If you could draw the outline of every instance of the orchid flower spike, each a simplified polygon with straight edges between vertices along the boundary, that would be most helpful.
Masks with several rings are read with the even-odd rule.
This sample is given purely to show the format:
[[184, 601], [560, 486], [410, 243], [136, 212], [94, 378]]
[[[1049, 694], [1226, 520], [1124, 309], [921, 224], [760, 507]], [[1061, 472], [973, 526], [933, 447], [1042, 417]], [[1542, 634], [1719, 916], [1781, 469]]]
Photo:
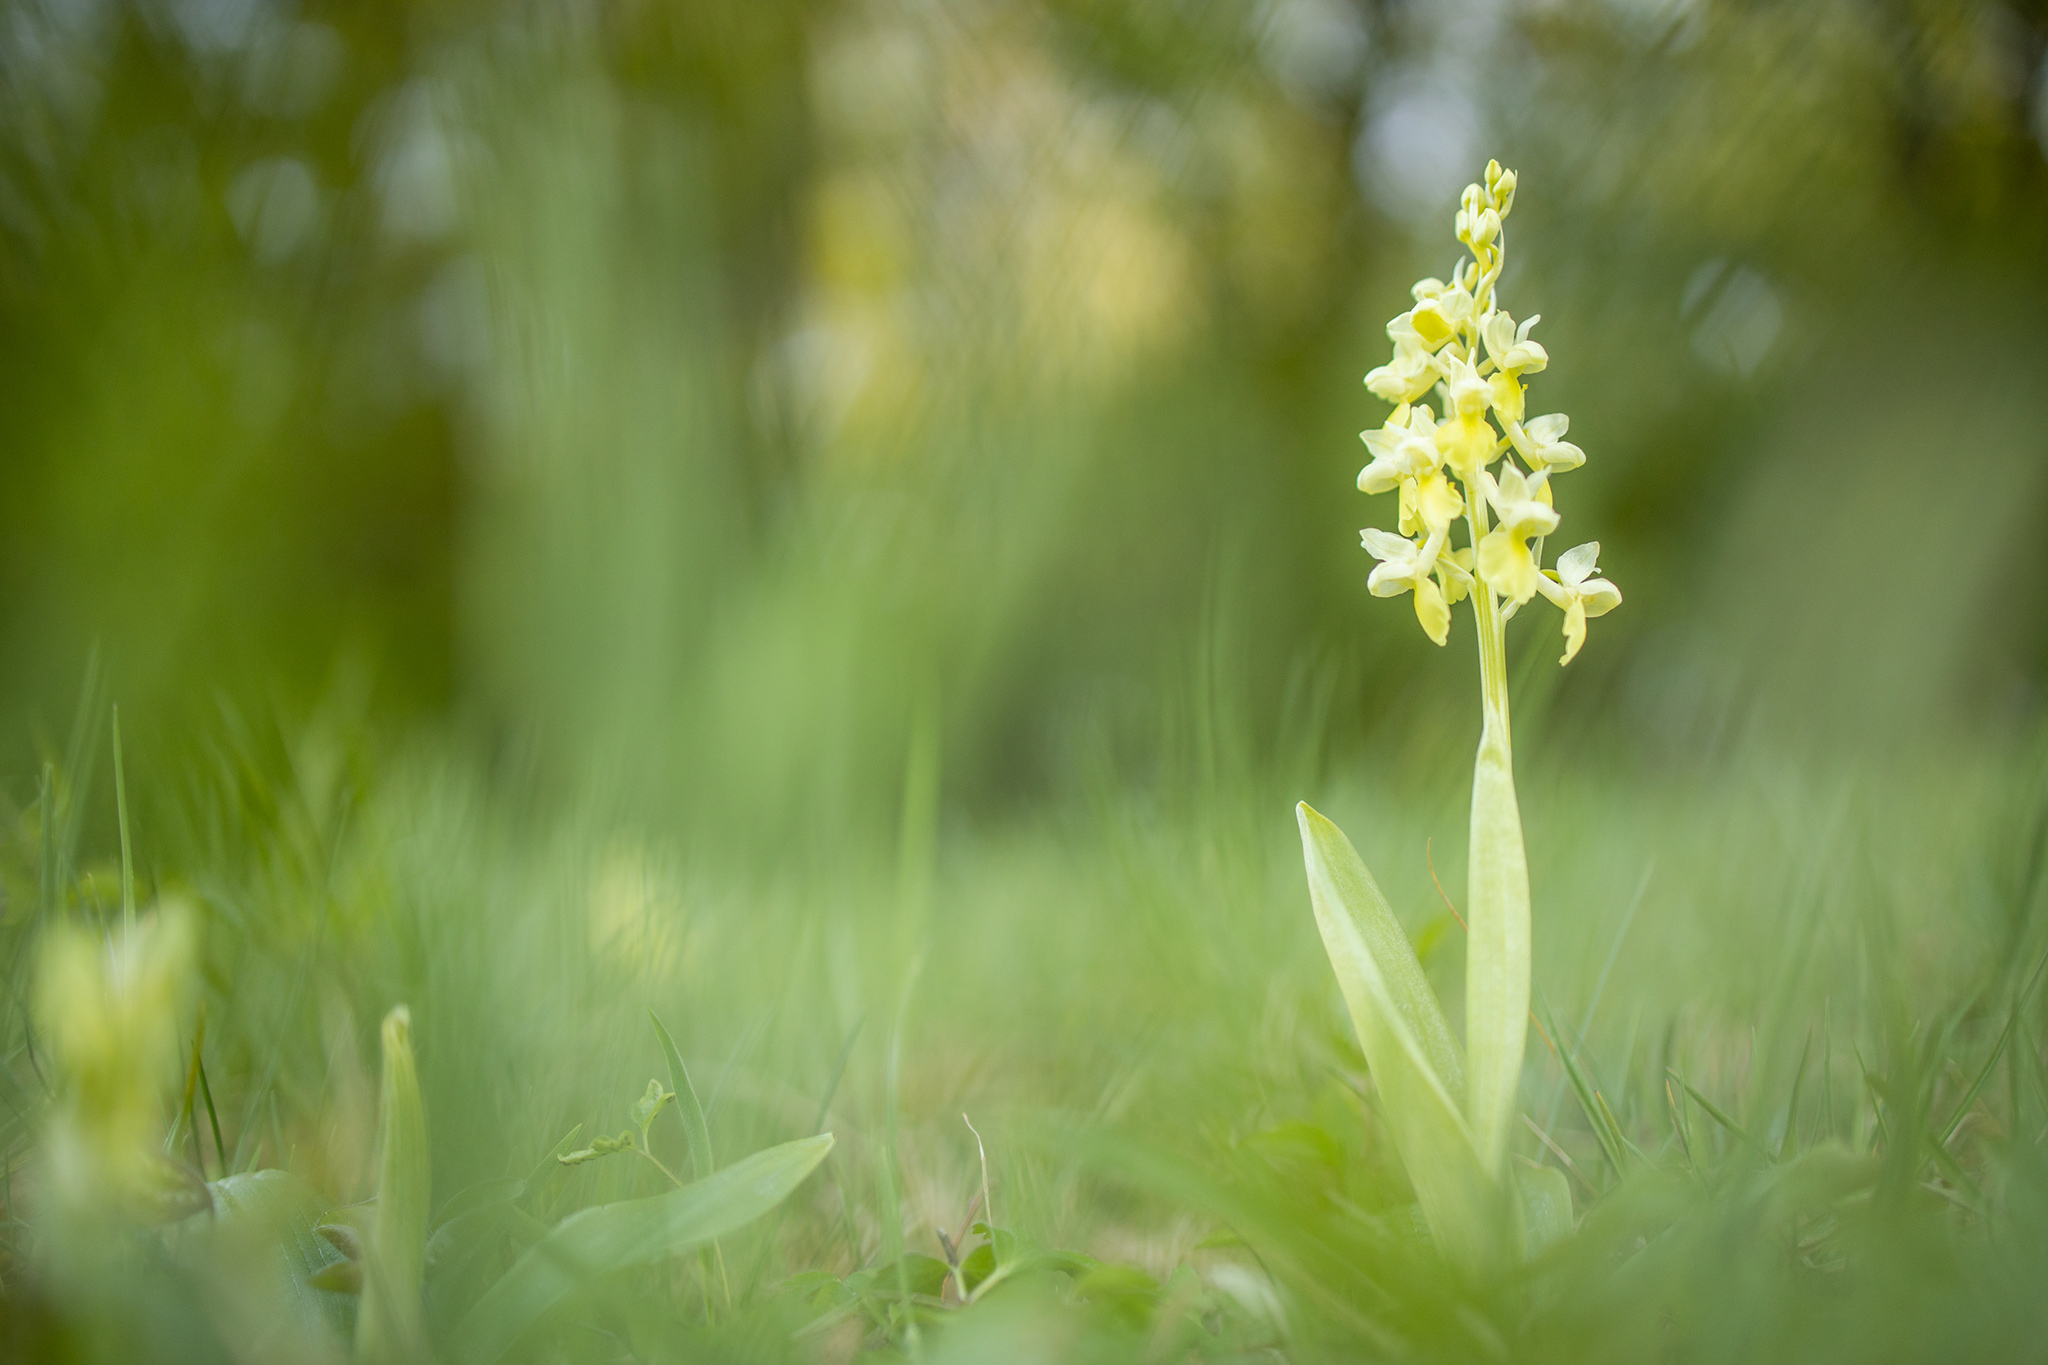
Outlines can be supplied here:
[[[1366, 375], [1366, 386], [1395, 407], [1384, 426], [1360, 434], [1371, 456], [1357, 478], [1362, 493], [1397, 493], [1393, 531], [1366, 531], [1362, 543], [1378, 562], [1368, 580], [1375, 596], [1415, 593], [1417, 617], [1432, 640], [1445, 641], [1451, 607], [1472, 596], [1484, 630], [1501, 631], [1519, 607], [1540, 594], [1566, 612], [1567, 663], [1583, 645], [1586, 621], [1620, 603], [1619, 589], [1592, 574], [1594, 549], [1581, 546], [1547, 570], [1541, 562], [1545, 539], [1560, 527], [1554, 480], [1584, 465], [1587, 453], [1566, 438], [1570, 420], [1563, 412], [1527, 417], [1527, 383], [1552, 363], [1548, 350], [1531, 336], [1539, 317], [1516, 320], [1495, 293], [1508, 248], [1506, 227], [1519, 183], [1515, 173], [1494, 162], [1461, 196], [1453, 228], [1467, 252], [1445, 279], [1427, 278], [1414, 284], [1412, 306], [1387, 323], [1392, 358]], [[1433, 392], [1439, 407], [1421, 402]]]

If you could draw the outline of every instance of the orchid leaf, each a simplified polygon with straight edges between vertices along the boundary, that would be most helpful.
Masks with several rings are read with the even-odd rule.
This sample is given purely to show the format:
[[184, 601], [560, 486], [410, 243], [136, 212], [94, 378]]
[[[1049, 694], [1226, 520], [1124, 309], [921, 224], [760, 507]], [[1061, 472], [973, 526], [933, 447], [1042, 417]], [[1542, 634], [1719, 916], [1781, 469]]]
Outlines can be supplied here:
[[1467, 1090], [1466, 1111], [1482, 1165], [1496, 1176], [1503, 1172], [1517, 1111], [1530, 1005], [1531, 944], [1529, 887], [1522, 831], [1505, 727], [1488, 717], [1475, 764], [1468, 864], [1468, 940], [1466, 993]]
[[1297, 809], [1314, 912], [1369, 1067], [1381, 1093], [1389, 1127], [1433, 1234], [1448, 1257], [1471, 1265], [1492, 1259], [1500, 1220], [1497, 1185], [1479, 1159], [1457, 1097], [1462, 1090], [1455, 1049], [1445, 1019], [1400, 925], [1353, 846], [1336, 826], [1302, 802]]

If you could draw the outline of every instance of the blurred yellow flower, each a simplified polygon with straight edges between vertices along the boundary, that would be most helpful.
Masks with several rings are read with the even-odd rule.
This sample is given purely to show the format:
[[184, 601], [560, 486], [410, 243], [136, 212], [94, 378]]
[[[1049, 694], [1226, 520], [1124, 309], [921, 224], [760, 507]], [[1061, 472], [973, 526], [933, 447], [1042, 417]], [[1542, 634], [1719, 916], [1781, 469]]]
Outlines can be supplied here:
[[161, 1144], [167, 1121], [161, 1088], [176, 1075], [181, 1017], [196, 988], [197, 933], [191, 912], [172, 902], [109, 941], [83, 925], [59, 923], [46, 930], [40, 943], [34, 994], [34, 1019], [53, 1066], [57, 1100], [50, 1113], [46, 1147], [56, 1196], [69, 1207], [103, 1206], [146, 1216], [159, 1201], [165, 1185]]

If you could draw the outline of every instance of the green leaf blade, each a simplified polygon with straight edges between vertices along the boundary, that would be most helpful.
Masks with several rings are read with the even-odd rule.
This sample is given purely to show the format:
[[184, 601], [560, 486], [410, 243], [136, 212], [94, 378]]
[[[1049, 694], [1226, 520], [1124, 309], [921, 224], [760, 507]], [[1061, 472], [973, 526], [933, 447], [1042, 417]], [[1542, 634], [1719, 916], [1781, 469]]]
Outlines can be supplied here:
[[382, 1026], [383, 1061], [380, 1124], [379, 1188], [356, 1339], [357, 1359], [365, 1361], [408, 1359], [423, 1355], [423, 1307], [424, 1260], [431, 1209], [428, 1132], [411, 1041], [409, 1012], [401, 1005], [387, 1014]]
[[1526, 856], [1506, 734], [1489, 717], [1475, 763], [1468, 861], [1468, 940], [1466, 1006], [1467, 1079], [1466, 1109], [1481, 1161], [1497, 1177], [1504, 1169], [1518, 1106], [1530, 1004], [1531, 916]]
[[1574, 1218], [1570, 1187], [1564, 1172], [1552, 1166], [1525, 1167], [1517, 1163], [1516, 1182], [1522, 1217], [1523, 1252], [1526, 1258], [1534, 1258], [1573, 1232]]
[[1302, 802], [1297, 808], [1313, 909], [1369, 1066], [1381, 1092], [1392, 1135], [1437, 1242], [1450, 1258], [1472, 1266], [1494, 1259], [1502, 1218], [1497, 1183], [1480, 1161], [1457, 1098], [1461, 1086], [1456, 1050], [1443, 1015], [1404, 933], [1352, 845], [1335, 825]]
[[658, 1017], [650, 1009], [649, 1017], [664, 1052], [671, 1075], [671, 1083], [678, 1114], [685, 1126], [693, 1176], [701, 1181], [716, 1170], [705, 1114], [680, 1053], [670, 1034]]
[[1297, 808], [1314, 906], [1319, 926], [1349, 1004], [1354, 986], [1346, 978], [1348, 963], [1362, 959], [1374, 965], [1390, 1001], [1418, 1045], [1427, 1064], [1453, 1098], [1463, 1094], [1464, 1084], [1460, 1051], [1440, 1005], [1402, 926], [1350, 840], [1335, 824], [1302, 802]]
[[825, 1134], [767, 1149], [686, 1187], [665, 1194], [592, 1207], [565, 1218], [489, 1289], [455, 1329], [451, 1357], [462, 1365], [493, 1365], [535, 1321], [587, 1280], [704, 1245], [751, 1222], [779, 1204], [822, 1162], [834, 1143], [831, 1134]]

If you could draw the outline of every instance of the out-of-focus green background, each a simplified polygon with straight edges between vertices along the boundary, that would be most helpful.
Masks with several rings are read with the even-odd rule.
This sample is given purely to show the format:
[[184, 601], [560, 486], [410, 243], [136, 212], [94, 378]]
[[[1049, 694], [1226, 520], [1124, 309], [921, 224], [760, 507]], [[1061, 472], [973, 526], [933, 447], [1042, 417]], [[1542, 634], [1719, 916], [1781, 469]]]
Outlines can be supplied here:
[[269, 4], [258, 0], [8, 0], [0, 28], [0, 750], [17, 776], [60, 743], [95, 641], [144, 768], [178, 731], [229, 706], [299, 719], [336, 707], [389, 739], [454, 727], [520, 790], [606, 800], [717, 842], [800, 829], [825, 842], [895, 818], [909, 736], [927, 714], [955, 808], [997, 815], [1108, 777], [1157, 772], [1170, 734], [1215, 707], [1252, 758], [1292, 744], [1341, 762], [1470, 720], [1470, 640], [1437, 657], [1399, 604], [1371, 603], [1355, 529], [1386, 514], [1350, 487], [1381, 405], [1358, 386], [1413, 278], [1449, 270], [1455, 192], [1494, 154], [1523, 172], [1504, 295], [1551, 349], [1537, 405], [1567, 411], [1590, 463], [1565, 485], [1566, 543], [1596, 537], [1627, 600], [1562, 682], [1546, 674], [1555, 624], [1523, 630], [1538, 748], [1593, 721], [1599, 762], [1690, 765], [1757, 734], [1829, 752], [2016, 731], [2037, 715], [2044, 672], [2048, 389], [2048, 21], [2040, 4], [1964, 3], [1122, 3]]

